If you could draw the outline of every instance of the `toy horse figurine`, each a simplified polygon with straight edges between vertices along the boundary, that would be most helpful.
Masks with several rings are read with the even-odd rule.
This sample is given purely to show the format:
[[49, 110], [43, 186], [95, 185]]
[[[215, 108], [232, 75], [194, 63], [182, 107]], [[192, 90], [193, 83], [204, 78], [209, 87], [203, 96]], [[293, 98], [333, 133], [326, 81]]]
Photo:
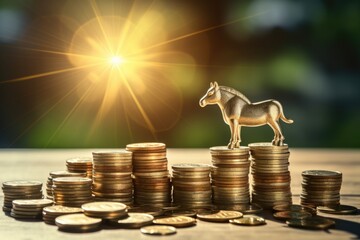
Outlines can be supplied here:
[[279, 119], [289, 124], [293, 123], [293, 120], [287, 119], [284, 115], [282, 107], [278, 101], [272, 100], [268, 100], [255, 103], [251, 103], [248, 98], [236, 90], [225, 86], [218, 86], [217, 82], [210, 83], [210, 87], [205, 95], [201, 98], [199, 103], [201, 107], [205, 107], [207, 105], [218, 104], [222, 112], [223, 118], [226, 124], [230, 125], [231, 137], [227, 148], [231, 149], [240, 147], [241, 140], [240, 135], [241, 126], [255, 127], [267, 124], [274, 130], [274, 138], [271, 144], [279, 146], [283, 144], [284, 137], [279, 126]]

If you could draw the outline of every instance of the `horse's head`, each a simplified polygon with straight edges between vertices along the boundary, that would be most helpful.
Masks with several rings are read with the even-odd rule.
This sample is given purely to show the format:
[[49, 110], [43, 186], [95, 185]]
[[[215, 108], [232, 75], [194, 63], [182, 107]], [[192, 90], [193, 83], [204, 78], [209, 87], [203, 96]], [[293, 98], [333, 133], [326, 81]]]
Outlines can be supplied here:
[[210, 83], [210, 88], [208, 89], [206, 94], [200, 99], [199, 103], [201, 107], [205, 107], [207, 105], [215, 104], [220, 100], [221, 96], [219, 89], [218, 83], [216, 82], [212, 83]]

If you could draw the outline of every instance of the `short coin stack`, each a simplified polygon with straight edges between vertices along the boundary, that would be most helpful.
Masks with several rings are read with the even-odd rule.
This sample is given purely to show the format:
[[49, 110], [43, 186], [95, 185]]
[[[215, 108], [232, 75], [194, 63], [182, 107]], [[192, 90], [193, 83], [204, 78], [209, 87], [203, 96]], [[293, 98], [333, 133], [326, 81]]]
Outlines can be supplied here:
[[39, 199], [43, 197], [42, 188], [42, 183], [38, 181], [16, 180], [14, 181], [10, 181], [4, 182], [2, 187], [4, 194], [4, 200], [3, 211], [8, 212], [10, 212], [12, 208], [12, 201], [18, 199]]
[[132, 144], [128, 144], [125, 148], [133, 153], [133, 173], [135, 189], [134, 196], [135, 204], [140, 205], [162, 206], [167, 205], [171, 202], [171, 185], [169, 173], [167, 166], [166, 149], [166, 145], [162, 143], [136, 143]]
[[48, 206], [43, 208], [42, 213], [43, 217], [43, 221], [48, 224], [55, 225], [55, 219], [60, 216], [68, 214], [81, 213], [84, 211], [81, 208], [69, 207], [57, 205], [53, 205], [55, 206]]
[[54, 204], [71, 207], [79, 207], [83, 204], [92, 201], [92, 195], [91, 188], [92, 180], [88, 178], [78, 177], [61, 177], [53, 179], [53, 190]]
[[11, 211], [11, 216], [15, 218], [24, 219], [33, 219], [42, 218], [42, 211], [44, 207], [51, 206], [53, 203], [53, 201], [48, 199], [35, 199], [31, 200], [14, 200], [13, 203], [13, 207]]
[[46, 198], [53, 200], [53, 191], [52, 187], [53, 183], [53, 179], [60, 177], [84, 177], [87, 175], [84, 173], [72, 173], [67, 171], [61, 170], [59, 171], [53, 171], [49, 173], [49, 176], [46, 185]]
[[281, 146], [275, 146], [270, 143], [254, 143], [249, 145], [251, 151], [252, 161], [252, 171], [253, 181], [252, 202], [257, 203], [265, 209], [272, 209], [275, 205], [284, 204], [292, 204], [292, 197], [290, 185], [291, 178], [290, 177], [290, 173], [288, 168], [289, 164], [288, 159], [290, 154], [287, 143]]
[[233, 149], [229, 149], [225, 146], [219, 146], [217, 147], [211, 147], [210, 150], [212, 158], [212, 162], [213, 166], [211, 172], [211, 176], [213, 195], [213, 202], [220, 207], [226, 209], [236, 205], [249, 204], [250, 200], [249, 185], [249, 169], [250, 165], [249, 156], [249, 147], [244, 147]]
[[124, 204], [116, 202], [90, 202], [92, 203], [87, 203], [82, 205], [81, 207], [83, 210], [85, 215], [89, 217], [99, 218], [103, 219], [112, 220], [116, 219], [115, 220], [123, 218], [128, 216], [127, 211], [127, 206]]
[[73, 232], [85, 232], [98, 230], [101, 224], [102, 220], [103, 219], [89, 217], [82, 213], [77, 213], [75, 214], [69, 214], [60, 216], [56, 218], [55, 223], [59, 228], [59, 230]]
[[86, 173], [86, 177], [91, 178], [92, 178], [92, 158], [90, 157], [80, 157], [78, 158], [74, 158], [66, 160], [66, 164], [67, 168], [68, 171], [74, 173]]
[[342, 181], [342, 173], [337, 171], [319, 170], [309, 170], [301, 172], [303, 177], [302, 184], [302, 192], [300, 197], [302, 205], [313, 206], [311, 207], [323, 206], [332, 207], [336, 206], [340, 204], [340, 192]]
[[93, 193], [95, 197], [95, 200], [104, 201], [121, 202], [130, 206], [133, 202], [133, 185], [131, 176], [132, 170], [132, 153], [128, 151], [124, 150], [119, 150], [117, 151], [111, 151], [113, 152], [105, 151], [93, 152]]
[[173, 184], [173, 199], [174, 203], [179, 205], [183, 208], [189, 209], [196, 208], [200, 208], [208, 206], [212, 204], [212, 197], [210, 178], [210, 172], [211, 166], [206, 164], [176, 164], [172, 166], [173, 174], [172, 182]]

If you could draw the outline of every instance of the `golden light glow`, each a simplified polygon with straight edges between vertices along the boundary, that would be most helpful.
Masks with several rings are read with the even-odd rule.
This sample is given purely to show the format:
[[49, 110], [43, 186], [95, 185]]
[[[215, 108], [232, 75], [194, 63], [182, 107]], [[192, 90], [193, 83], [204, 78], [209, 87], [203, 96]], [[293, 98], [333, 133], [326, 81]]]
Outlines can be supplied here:
[[122, 65], [125, 61], [121, 56], [112, 56], [109, 60], [110, 64], [114, 66], [118, 66]]
[[[90, 0], [87, 10], [92, 12], [94, 18], [87, 20], [77, 27], [70, 42], [67, 43], [67, 51], [50, 49], [26, 49], [33, 51], [50, 54], [61, 58], [66, 56], [72, 66], [1, 82], [6, 83], [23, 81], [60, 74], [69, 74], [77, 83], [72, 90], [57, 102], [54, 108], [71, 96], [78, 94], [78, 100], [74, 103], [48, 140], [49, 145], [60, 134], [74, 115], [81, 109], [96, 109], [96, 114], [91, 116], [89, 136], [95, 132], [112, 113], [116, 110], [116, 122], [125, 119], [127, 126], [131, 130], [131, 124], [129, 119], [148, 129], [156, 139], [156, 133], [172, 128], [180, 118], [183, 105], [183, 93], [180, 87], [189, 88], [186, 93], [193, 92], [196, 86], [200, 86], [196, 77], [196, 67], [210, 67], [206, 65], [197, 65], [195, 59], [188, 53], [178, 51], [173, 48], [172, 43], [230, 24], [238, 22], [254, 16], [237, 19], [231, 22], [205, 28], [201, 30], [190, 31], [191, 21], [182, 29], [181, 33], [174, 31], [181, 21], [185, 23], [188, 18], [178, 19], [182, 14], [167, 13], [162, 6], [157, 7], [156, 4], [166, 4], [161, 1], [151, 3], [146, 7], [137, 5], [137, 0], [133, 2], [128, 12], [120, 14], [124, 6], [108, 5], [100, 1]], [[24, 131], [29, 131], [32, 127], [43, 119], [53, 108], [49, 109]], [[83, 12], [86, 7], [82, 2], [78, 7]], [[78, 1], [68, 1], [74, 4]], [[73, 6], [75, 13], [77, 8]]]

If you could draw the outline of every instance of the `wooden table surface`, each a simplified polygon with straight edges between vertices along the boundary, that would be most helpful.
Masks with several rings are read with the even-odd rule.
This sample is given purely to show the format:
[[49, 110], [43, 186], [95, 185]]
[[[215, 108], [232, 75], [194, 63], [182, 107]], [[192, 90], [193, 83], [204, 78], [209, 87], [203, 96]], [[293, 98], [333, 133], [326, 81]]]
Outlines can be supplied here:
[[[178, 234], [160, 237], [166, 239], [267, 239], [360, 239], [360, 215], [335, 215], [319, 214], [336, 219], [336, 227], [325, 231], [316, 231], [290, 228], [285, 224], [273, 219], [270, 212], [264, 212], [260, 214], [267, 219], [267, 225], [255, 227], [246, 227], [223, 223], [211, 223], [198, 220], [197, 226], [188, 228], [178, 229]], [[317, 169], [337, 170], [343, 172], [343, 182], [341, 192], [341, 203], [355, 206], [360, 209], [360, 150], [300, 149], [290, 149], [291, 153], [290, 160], [290, 168], [292, 180], [291, 184], [294, 203], [299, 203], [299, 195], [301, 191], [301, 174], [302, 170]], [[93, 149], [66, 149], [60, 150], [18, 149], [2, 149], [0, 153], [0, 182], [23, 179], [34, 180], [39, 180], [45, 183], [50, 171], [59, 170], [65, 170], [65, 159], [81, 156], [91, 156]], [[104, 239], [109, 240], [114, 239], [118, 240], [125, 239], [154, 239], [154, 237], [141, 234], [139, 230], [117, 229], [105, 229], [91, 233], [67, 233], [59, 231], [56, 226], [48, 225], [40, 221], [19, 221], [0, 213], [0, 240], [31, 239]], [[169, 168], [173, 163], [210, 163], [210, 152], [206, 149], [168, 149]], [[3, 202], [3, 193], [0, 192], [0, 201]]]

